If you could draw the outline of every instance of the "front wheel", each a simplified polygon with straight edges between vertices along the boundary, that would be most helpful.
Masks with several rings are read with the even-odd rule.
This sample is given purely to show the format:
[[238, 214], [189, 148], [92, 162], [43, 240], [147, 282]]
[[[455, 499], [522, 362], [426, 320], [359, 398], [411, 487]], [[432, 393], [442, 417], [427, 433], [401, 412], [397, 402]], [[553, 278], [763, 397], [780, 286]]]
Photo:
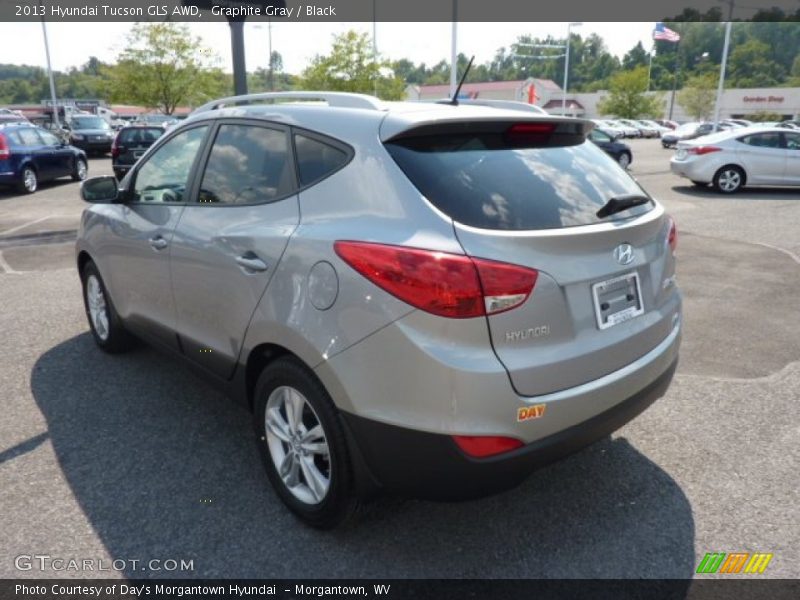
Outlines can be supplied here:
[[740, 190], [744, 184], [745, 178], [743, 171], [738, 166], [729, 165], [718, 170], [714, 177], [713, 184], [716, 190], [725, 194], [732, 194]]
[[329, 529], [340, 525], [353, 515], [358, 507], [349, 455], [343, 430], [337, 412], [329, 395], [313, 373], [294, 358], [279, 358], [263, 371], [256, 384], [254, 408], [254, 423], [261, 456], [268, 476], [279, 497], [290, 510], [307, 524], [320, 529]]
[[84, 181], [87, 177], [88, 171], [88, 167], [86, 161], [82, 158], [76, 159], [72, 174], [71, 175], [73, 181]]

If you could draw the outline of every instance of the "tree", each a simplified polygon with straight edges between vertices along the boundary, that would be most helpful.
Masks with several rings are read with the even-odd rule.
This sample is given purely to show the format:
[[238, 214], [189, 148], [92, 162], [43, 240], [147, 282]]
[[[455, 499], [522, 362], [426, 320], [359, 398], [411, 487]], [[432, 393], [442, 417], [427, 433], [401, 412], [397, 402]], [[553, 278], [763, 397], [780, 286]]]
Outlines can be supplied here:
[[130, 33], [126, 46], [118, 57], [118, 62], [111, 72], [111, 94], [113, 100], [143, 105], [171, 115], [180, 104], [196, 104], [210, 98], [222, 95], [225, 89], [226, 78], [220, 69], [212, 67], [217, 58], [211, 50], [203, 46], [200, 38], [191, 36], [188, 26], [171, 23], [136, 23]]
[[373, 94], [377, 92], [378, 97], [389, 100], [395, 100], [403, 98], [405, 85], [404, 81], [395, 75], [388, 61], [377, 59], [373, 54], [371, 41], [367, 34], [360, 34], [352, 30], [334, 37], [330, 54], [325, 56], [317, 55], [303, 72], [300, 83], [300, 89], [340, 91]]
[[622, 65], [624, 69], [629, 70], [641, 66], [647, 66], [649, 62], [649, 55], [642, 45], [641, 40], [623, 57]]
[[612, 76], [610, 80], [610, 95], [602, 99], [598, 104], [598, 109], [601, 114], [612, 115], [622, 118], [656, 117], [663, 112], [663, 100], [659, 97], [646, 94], [647, 88], [647, 67], [640, 67], [629, 71], [621, 71]]
[[785, 79], [787, 69], [773, 60], [771, 56], [771, 49], [769, 45], [756, 39], [752, 39], [734, 48], [730, 54], [729, 64], [730, 74], [728, 82], [731, 87], [770, 87], [778, 84]]
[[717, 77], [710, 74], [692, 76], [688, 81], [687, 84], [677, 95], [677, 102], [693, 119], [705, 121], [709, 119], [712, 113], [714, 107], [716, 94], [715, 89], [717, 82]]

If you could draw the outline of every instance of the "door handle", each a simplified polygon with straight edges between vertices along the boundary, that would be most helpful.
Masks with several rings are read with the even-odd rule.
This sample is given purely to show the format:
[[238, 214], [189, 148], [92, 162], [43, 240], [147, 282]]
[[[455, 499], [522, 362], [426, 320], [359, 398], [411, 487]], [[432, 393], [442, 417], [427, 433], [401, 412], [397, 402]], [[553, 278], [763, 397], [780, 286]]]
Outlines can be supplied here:
[[268, 269], [268, 265], [256, 255], [253, 253], [247, 253], [247, 254], [235, 257], [236, 263], [240, 266], [247, 270], [259, 272], [265, 271]]
[[149, 244], [156, 250], [161, 250], [167, 247], [168, 243], [164, 238], [159, 235], [155, 237], [149, 239]]

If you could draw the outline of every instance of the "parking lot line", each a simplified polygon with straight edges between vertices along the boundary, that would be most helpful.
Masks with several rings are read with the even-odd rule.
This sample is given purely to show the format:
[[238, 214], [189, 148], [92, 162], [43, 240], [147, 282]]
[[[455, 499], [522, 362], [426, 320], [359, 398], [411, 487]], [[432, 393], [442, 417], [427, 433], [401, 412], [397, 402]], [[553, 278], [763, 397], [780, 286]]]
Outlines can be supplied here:
[[761, 242], [755, 242], [755, 244], [783, 253], [790, 257], [796, 263], [800, 264], [800, 256], [787, 249]]
[[21, 225], [14, 227], [4, 231], [0, 232], [0, 236], [5, 236], [25, 228], [43, 221], [51, 217], [48, 215]]
[[3, 256], [2, 251], [0, 251], [0, 268], [4, 273], [9, 274], [20, 274], [21, 272], [15, 270], [8, 264]]

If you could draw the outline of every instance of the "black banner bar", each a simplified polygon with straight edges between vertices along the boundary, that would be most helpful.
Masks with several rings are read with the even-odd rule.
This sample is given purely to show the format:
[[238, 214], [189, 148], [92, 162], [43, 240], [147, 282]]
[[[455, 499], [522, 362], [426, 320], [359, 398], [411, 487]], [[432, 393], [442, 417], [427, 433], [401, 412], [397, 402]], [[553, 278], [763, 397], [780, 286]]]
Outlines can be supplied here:
[[391, 600], [430, 599], [545, 600], [567, 598], [574, 600], [590, 599], [695, 600], [735, 599], [740, 600], [796, 600], [800, 595], [800, 580], [761, 579], [757, 576], [726, 579], [668, 580], [479, 580], [314, 580], [126, 580], [122, 579], [0, 580], [0, 599], [7, 600], [242, 600], [341, 598], [386, 598]]

